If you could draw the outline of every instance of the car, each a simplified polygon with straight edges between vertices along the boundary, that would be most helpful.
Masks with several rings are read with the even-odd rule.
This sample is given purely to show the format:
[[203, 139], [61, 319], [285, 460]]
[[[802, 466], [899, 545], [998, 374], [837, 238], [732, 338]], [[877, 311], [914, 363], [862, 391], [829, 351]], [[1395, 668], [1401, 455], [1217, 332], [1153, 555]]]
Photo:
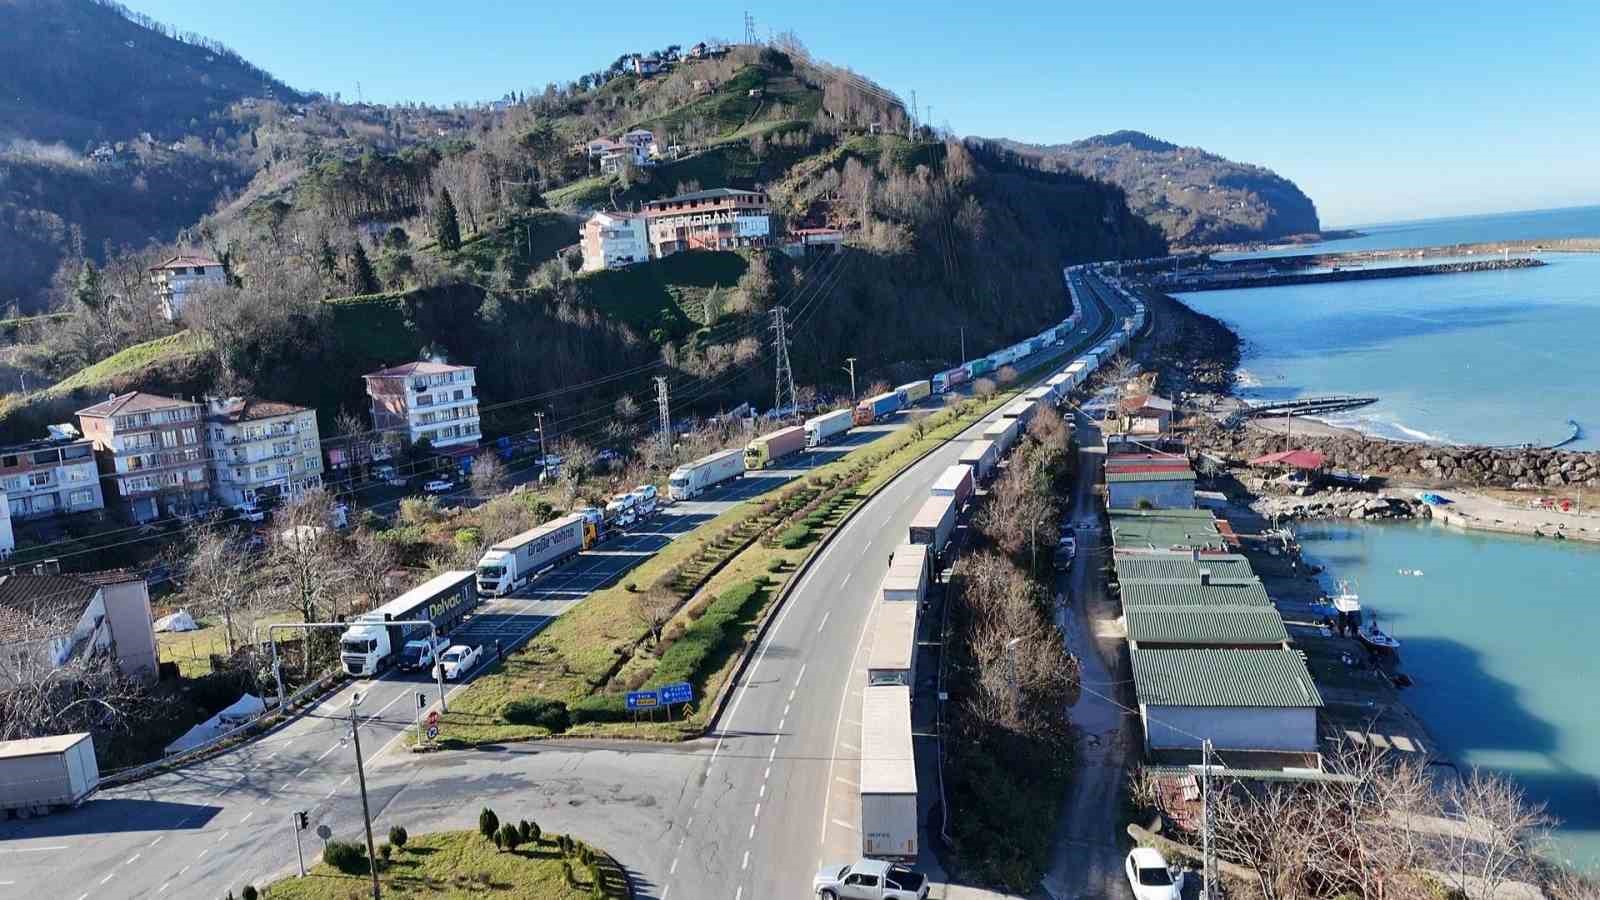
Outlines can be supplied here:
[[430, 669], [439, 651], [447, 649], [448, 642], [442, 639], [433, 641], [426, 637], [408, 641], [403, 645], [398, 662], [398, 667], [403, 671], [414, 671]]
[[443, 680], [457, 680], [472, 670], [481, 659], [482, 648], [460, 644], [450, 646], [439, 658], [435, 668], [437, 672], [442, 669]]
[[1136, 847], [1127, 856], [1125, 866], [1127, 877], [1136, 900], [1182, 900], [1181, 886], [1164, 857], [1158, 850], [1148, 847]]
[[929, 891], [928, 880], [924, 875], [908, 867], [874, 859], [862, 859], [850, 865], [825, 865], [818, 870], [813, 883], [814, 894], [824, 900], [925, 900]]
[[444, 478], [435, 478], [424, 483], [423, 489], [426, 493], [435, 494], [440, 494], [447, 493], [454, 489], [455, 485], [450, 479]]
[[233, 509], [239, 519], [247, 522], [256, 523], [264, 522], [266, 518], [266, 512], [251, 502], [235, 506]]

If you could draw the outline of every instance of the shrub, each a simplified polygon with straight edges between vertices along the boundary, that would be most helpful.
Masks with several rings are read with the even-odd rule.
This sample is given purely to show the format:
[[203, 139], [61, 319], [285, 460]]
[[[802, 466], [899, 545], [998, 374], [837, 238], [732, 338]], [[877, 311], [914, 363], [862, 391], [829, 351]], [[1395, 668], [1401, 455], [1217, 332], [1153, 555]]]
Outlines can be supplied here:
[[522, 843], [532, 843], [538, 839], [534, 836], [534, 826], [529, 821], [524, 819], [519, 822], [518, 827], [520, 838]]
[[566, 884], [570, 887], [576, 887], [577, 883], [570, 862], [564, 861], [562, 864], [563, 878]]
[[390, 860], [393, 848], [390, 843], [385, 842], [378, 845], [377, 850], [379, 857], [386, 863]]
[[499, 850], [504, 849], [504, 840], [502, 832], [496, 830], [492, 836], [492, 840], [498, 851]]
[[529, 697], [508, 702], [501, 713], [503, 717], [508, 723], [543, 727], [553, 733], [564, 731], [570, 726], [570, 718], [567, 706], [563, 701], [539, 697]]
[[501, 827], [499, 834], [499, 842], [505, 849], [514, 851], [518, 845], [522, 842], [522, 837], [518, 826], [508, 822]]
[[258, 890], [252, 885], [245, 885], [241, 892], [241, 900], [257, 900], [258, 896]]
[[804, 545], [811, 535], [811, 528], [803, 524], [798, 524], [785, 529], [779, 536], [779, 544], [785, 549], [796, 549]]
[[329, 840], [325, 846], [323, 852], [323, 860], [332, 867], [347, 874], [358, 875], [367, 871], [368, 867], [362, 847], [355, 843], [336, 840]]
[[396, 847], [404, 848], [408, 840], [408, 833], [404, 827], [396, 825], [389, 830], [388, 838], [390, 843]]
[[638, 589], [635, 582], [630, 581], [625, 584], [625, 591], [629, 593], [636, 593]]
[[770, 561], [766, 567], [766, 571], [770, 573], [778, 573], [782, 571], [786, 564], [785, 560], [778, 558]]
[[728, 632], [746, 612], [746, 607], [759, 597], [770, 580], [764, 575], [733, 585], [704, 607], [704, 611], [662, 655], [650, 682], [656, 685], [681, 681], [694, 681], [708, 658], [728, 640]]
[[480, 812], [478, 823], [478, 827], [481, 834], [486, 838], [490, 838], [499, 830], [499, 821], [497, 816], [491, 809], [484, 807]]
[[528, 835], [527, 840], [529, 843], [536, 844], [540, 842], [542, 838], [542, 830], [536, 822], [531, 821], [526, 823], [528, 827]]

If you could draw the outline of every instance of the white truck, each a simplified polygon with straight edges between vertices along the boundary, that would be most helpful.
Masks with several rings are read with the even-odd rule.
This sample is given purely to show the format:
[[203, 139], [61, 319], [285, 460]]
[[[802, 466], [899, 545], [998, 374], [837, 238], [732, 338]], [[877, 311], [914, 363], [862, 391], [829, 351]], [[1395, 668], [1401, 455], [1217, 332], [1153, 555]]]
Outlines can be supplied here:
[[9, 814], [22, 819], [74, 806], [90, 796], [98, 787], [99, 775], [96, 756], [91, 735], [86, 732], [0, 742], [0, 819]]
[[908, 543], [927, 545], [930, 556], [937, 558], [943, 551], [953, 531], [956, 519], [957, 503], [952, 496], [933, 496], [928, 498], [912, 520], [908, 532]]
[[808, 448], [824, 445], [837, 435], [847, 432], [853, 425], [853, 409], [842, 409], [807, 419], [803, 425], [806, 435]]
[[691, 500], [710, 488], [722, 483], [739, 477], [745, 471], [744, 452], [743, 448], [734, 448], [714, 453], [674, 469], [669, 478], [669, 496], [676, 501]]
[[447, 634], [478, 602], [474, 571], [449, 571], [436, 576], [386, 604], [356, 617], [340, 638], [341, 661], [347, 674], [358, 677], [373, 676], [399, 661], [400, 651], [408, 641], [429, 636], [431, 630], [425, 625], [398, 625], [390, 623], [416, 621], [432, 622], [437, 635]]
[[869, 685], [891, 684], [914, 685], [916, 637], [920, 608], [919, 603], [879, 602], [874, 612], [873, 642], [868, 659], [867, 673]]
[[[490, 547], [479, 560], [477, 572], [478, 593], [491, 597], [503, 596], [519, 588], [540, 572], [578, 554], [585, 547], [587, 519], [583, 513], [571, 513], [524, 532]], [[606, 518], [610, 519], [609, 504]]]
[[910, 687], [903, 685], [866, 686], [863, 692], [859, 787], [861, 811], [862, 854], [868, 857], [914, 859], [918, 853], [917, 783], [910, 714]]
[[999, 452], [994, 442], [990, 440], [977, 440], [971, 442], [959, 457], [959, 464], [970, 466], [973, 470], [975, 481], [980, 482], [986, 481], [991, 473], [997, 461]]
[[880, 584], [880, 600], [887, 602], [907, 602], [918, 607], [926, 597], [931, 568], [929, 564], [929, 547], [924, 544], [907, 543], [896, 546], [889, 563], [889, 568]]
[[982, 435], [983, 439], [990, 441], [994, 444], [997, 452], [997, 463], [999, 457], [1008, 453], [1020, 433], [1020, 427], [1017, 420], [1013, 418], [1003, 418], [986, 427]]

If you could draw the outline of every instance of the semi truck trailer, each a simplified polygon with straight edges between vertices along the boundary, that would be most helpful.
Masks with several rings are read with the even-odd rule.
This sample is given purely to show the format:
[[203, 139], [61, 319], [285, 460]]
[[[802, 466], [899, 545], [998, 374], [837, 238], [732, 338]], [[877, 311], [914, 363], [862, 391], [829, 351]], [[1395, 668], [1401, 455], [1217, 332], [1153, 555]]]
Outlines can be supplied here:
[[[479, 560], [477, 572], [477, 591], [487, 597], [505, 596], [524, 585], [537, 573], [577, 555], [585, 545], [587, 528], [592, 527], [583, 513], [571, 513], [524, 532], [491, 546]], [[611, 519], [611, 504], [607, 505], [607, 518]]]
[[672, 472], [669, 478], [669, 497], [675, 501], [690, 500], [712, 487], [738, 477], [745, 471], [744, 450], [735, 448], [717, 452], [679, 467]]
[[44, 814], [76, 805], [91, 795], [98, 787], [99, 774], [92, 736], [86, 732], [0, 742], [0, 812], [23, 818]]
[[853, 422], [856, 426], [868, 425], [885, 418], [899, 409], [901, 405], [901, 398], [899, 393], [895, 391], [889, 391], [863, 400], [855, 406]]
[[401, 648], [410, 640], [428, 637], [430, 630], [426, 625], [395, 625], [389, 623], [407, 621], [431, 622], [438, 634], [447, 634], [478, 602], [475, 571], [449, 571], [436, 576], [386, 604], [356, 617], [340, 638], [341, 661], [347, 674], [359, 677], [375, 675], [397, 662]]
[[920, 380], [901, 385], [895, 389], [896, 393], [901, 394], [901, 407], [908, 407], [914, 405], [932, 394], [931, 380]]
[[744, 463], [746, 470], [751, 471], [767, 468], [780, 459], [803, 450], [807, 444], [807, 435], [804, 426], [790, 426], [756, 438], [747, 445], [744, 452]]
[[958, 463], [947, 468], [933, 484], [930, 492], [932, 496], [950, 496], [955, 498], [958, 508], [969, 498], [974, 489], [974, 468], [966, 464]]
[[807, 419], [802, 426], [806, 433], [806, 447], [818, 447], [830, 442], [835, 436], [847, 432], [853, 425], [853, 411], [849, 409], [842, 409]]
[[914, 685], [917, 627], [921, 604], [880, 602], [874, 611], [873, 643], [868, 660], [868, 685], [890, 684]]
[[957, 386], [966, 382], [970, 379], [970, 375], [965, 367], [958, 367], [934, 375], [931, 381], [932, 390], [936, 394], [943, 394]]
[[936, 558], [942, 553], [954, 528], [957, 509], [954, 497], [929, 497], [913, 519], [908, 530], [908, 543], [928, 545], [930, 555]]
[[867, 686], [863, 692], [860, 779], [862, 853], [870, 857], [915, 858], [918, 851], [918, 823], [917, 784], [910, 715], [910, 687], [903, 685]]
[[975, 440], [968, 444], [967, 448], [963, 451], [959, 459], [961, 464], [971, 467], [976, 481], [983, 482], [989, 478], [998, 459], [998, 450], [994, 442], [990, 440]]

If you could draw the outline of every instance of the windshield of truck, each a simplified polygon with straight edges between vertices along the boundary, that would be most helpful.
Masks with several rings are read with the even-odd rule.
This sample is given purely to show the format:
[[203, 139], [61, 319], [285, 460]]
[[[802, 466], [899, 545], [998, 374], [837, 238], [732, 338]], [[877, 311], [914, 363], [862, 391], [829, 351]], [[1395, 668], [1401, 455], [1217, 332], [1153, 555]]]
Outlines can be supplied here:
[[364, 638], [343, 639], [342, 644], [343, 652], [359, 655], [364, 655], [371, 652], [375, 647], [375, 640]]
[[457, 662], [462, 658], [463, 654], [457, 650], [452, 650], [445, 653], [442, 659], [446, 662]]
[[496, 565], [483, 565], [478, 568], [478, 574], [481, 579], [492, 581], [496, 581], [502, 578], [505, 573], [505, 567]]
[[681, 476], [674, 476], [670, 478], [669, 483], [671, 487], [680, 488], [686, 487], [688, 483], [688, 478]]

